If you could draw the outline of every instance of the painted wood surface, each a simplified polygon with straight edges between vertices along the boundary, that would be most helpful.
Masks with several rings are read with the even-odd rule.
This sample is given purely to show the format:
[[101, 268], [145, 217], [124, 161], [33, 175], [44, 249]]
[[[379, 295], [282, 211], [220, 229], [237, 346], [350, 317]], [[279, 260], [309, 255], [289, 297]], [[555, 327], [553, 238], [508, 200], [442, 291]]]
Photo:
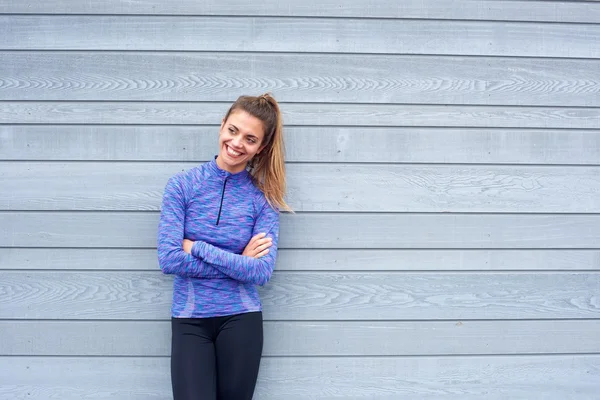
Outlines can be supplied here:
[[[547, 355], [543, 356], [413, 357], [358, 357], [328, 358], [314, 357], [266, 358], [262, 361], [259, 381], [255, 395], [256, 399], [375, 399], [379, 400], [414, 399], [453, 399], [457, 397], [476, 400], [483, 397], [491, 399], [526, 398], [533, 391], [542, 398], [595, 400], [600, 376], [600, 357], [596, 355]], [[0, 396], [4, 398], [60, 398], [66, 400], [95, 399], [170, 399], [169, 359], [165, 357], [124, 358], [102, 357], [87, 358], [75, 357], [1, 357], [0, 369], [7, 372], [0, 376]]]
[[[520, 249], [597, 249], [600, 242], [600, 214], [468, 214], [432, 213], [415, 214], [399, 213], [299, 213], [294, 215], [282, 215], [279, 245], [284, 248], [313, 249]], [[0, 231], [0, 247], [115, 248], [155, 248], [159, 212], [80, 212], [0, 212], [0, 226], [9, 228]]]
[[[279, 247], [276, 271], [472, 271], [600, 271], [600, 249], [568, 250], [510, 249], [505, 250], [455, 249], [442, 250], [436, 249], [409, 250], [405, 249], [388, 250], [382, 249], [296, 249]], [[0, 247], [0, 270], [47, 270], [158, 271], [159, 267], [155, 248], [141, 249], [132, 248], [126, 249], [115, 248], [105, 249], [83, 248], [30, 248]]]
[[[600, 213], [600, 167], [586, 167], [572, 168], [558, 167], [472, 166], [424, 166], [379, 164], [373, 165], [335, 164], [288, 164], [287, 171], [289, 203], [295, 211], [358, 212], [460, 212], [467, 213], [486, 212], [589, 213]], [[198, 164], [184, 163], [156, 163], [28, 162], [0, 162], [0, 187], [5, 189], [0, 194], [0, 210], [159, 210], [165, 185], [169, 178], [177, 173], [194, 168]]]
[[213, 51], [358, 53], [502, 56], [600, 58], [600, 24], [536, 24], [517, 22], [413, 20], [347, 19], [332, 18], [214, 17], [133, 16], [0, 16], [0, 26], [4, 26], [0, 46], [0, 50], [116, 50], [157, 51]]
[[5, 13], [34, 14], [38, 13], [63, 15], [74, 14], [148, 15], [206, 15], [221, 16], [226, 15], [245, 16], [330, 17], [400, 19], [447, 19], [521, 21], [596, 23], [600, 22], [600, 6], [591, 1], [477, 0], [404, 0], [400, 2], [393, 0], [347, 0], [342, 3], [337, 1], [307, 0], [300, 2], [293, 0], [266, 0], [254, 4], [243, 0], [231, 0], [225, 1], [207, 0], [200, 2], [193, 0], [182, 0], [175, 2], [166, 2], [159, 0], [108, 0], [100, 2], [83, 2], [76, 0], [51, 0], [41, 3], [34, 0], [7, 0], [0, 3], [0, 14]]
[[[600, 349], [596, 334], [600, 328], [600, 320], [472, 321], [265, 321], [265, 339], [263, 353], [264, 357], [325, 356], [333, 357], [453, 355], [540, 354], [578, 354], [597, 353]], [[4, 340], [0, 342], [0, 355], [21, 356], [89, 356], [163, 357], [170, 356], [171, 321], [13, 321], [0, 321], [0, 330], [4, 335]], [[544, 331], [544, 340], [540, 340], [539, 334]]]
[[0, 317], [0, 399], [170, 399], [169, 364], [169, 311], [173, 278], [159, 272], [156, 253], [158, 205], [168, 175], [210, 159], [216, 151], [216, 130], [231, 101], [241, 94], [271, 91], [281, 103], [286, 127], [289, 197], [298, 214], [282, 216], [280, 250], [273, 281], [260, 290], [265, 308], [265, 350], [255, 399], [496, 399], [597, 399], [600, 388], [600, 200], [600, 2], [499, 0], [315, 1], [210, 1], [107, 0], [102, 2], [9, 0], [0, 3]]
[[489, 105], [584, 106], [600, 107], [600, 78], [598, 72], [599, 61], [590, 59], [566, 59], [482, 57], [348, 54], [247, 53], [237, 52], [216, 53], [176, 52], [78, 52], [14, 51], [1, 53], [0, 76], [0, 100], [95, 100], [192, 101], [232, 101], [243, 92], [272, 91], [281, 102], [319, 102]]
[[[599, 272], [497, 273], [399, 273], [366, 271], [362, 272], [276, 272], [268, 285], [260, 290], [265, 314], [269, 320], [360, 320], [521, 319], [600, 318], [600, 306], [597, 295], [600, 291], [600, 276]], [[4, 271], [0, 298], [0, 319], [126, 319], [137, 320], [160, 319], [168, 315], [171, 302], [172, 279], [158, 272], [126, 271], [93, 272], [75, 271]]]
[[[442, 128], [364, 127], [340, 126], [291, 126], [285, 128], [286, 158], [287, 162], [368, 163], [409, 163], [555, 165], [600, 165], [600, 130], [461, 128]], [[138, 126], [122, 125], [116, 126], [94, 125], [0, 125], [0, 160], [109, 161], [190, 161], [209, 160], [216, 154], [218, 125], [196, 126]]]
[[[600, 107], [526, 107], [425, 105], [355, 104], [338, 104], [284, 103], [281, 108], [286, 126], [300, 126], [399, 127], [512, 128], [526, 130], [531, 128], [600, 129]], [[0, 124], [72, 124], [80, 126], [97, 125], [209, 125], [214, 126], [221, 121], [230, 103], [184, 102], [72, 102], [0, 101]]]

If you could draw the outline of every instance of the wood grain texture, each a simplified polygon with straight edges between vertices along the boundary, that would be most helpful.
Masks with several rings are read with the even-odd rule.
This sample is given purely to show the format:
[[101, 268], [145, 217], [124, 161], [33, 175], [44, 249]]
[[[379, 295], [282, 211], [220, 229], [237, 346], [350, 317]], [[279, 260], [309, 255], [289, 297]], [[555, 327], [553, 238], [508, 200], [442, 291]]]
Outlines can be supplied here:
[[[564, 399], [595, 400], [600, 389], [600, 356], [594, 355], [585, 356], [559, 355], [555, 356], [416, 357], [356, 358], [275, 358], [265, 357], [262, 361], [255, 396], [256, 400], [303, 399], [367, 399], [371, 400], [424, 399], [454, 399], [458, 396], [470, 400], [489, 399], [526, 398], [533, 392], [541, 398], [555, 400]], [[126, 400], [170, 399], [169, 359], [165, 357], [123, 358], [104, 357], [84, 358], [60, 357], [1, 357], [0, 369], [7, 372], [0, 376], [0, 398], [15, 399], [38, 399], [59, 398], [65, 400], [95, 399]]]
[[288, 135], [290, 199], [299, 214], [282, 216], [279, 262], [272, 281], [260, 290], [265, 308], [265, 347], [255, 399], [585, 399], [596, 400], [600, 391], [600, 202], [600, 2], [499, 0], [315, 1], [206, 1], [108, 0], [104, 2], [8, 0], [0, 3], [0, 372], [0, 399], [170, 399], [169, 362], [172, 277], [160, 274], [156, 257], [157, 206], [166, 176], [210, 158], [215, 151], [216, 126], [237, 95], [271, 91], [282, 103]]
[[[463, 250], [377, 250], [355, 249], [292, 249], [280, 248], [278, 252], [277, 271], [518, 271], [553, 270], [557, 271], [600, 270], [600, 250], [479, 250], [475, 249]], [[157, 271], [159, 268], [155, 249], [122, 249], [0, 248], [0, 270], [108, 270]]]
[[50, 100], [71, 101], [75, 100], [178, 101], [232, 101], [243, 93], [273, 92], [279, 101], [289, 102], [394, 103], [424, 104], [574, 106], [587, 107], [600, 105], [600, 91], [599, 60], [486, 57], [314, 54], [196, 53], [98, 52], [10, 52], [0, 52], [0, 100]]
[[[300, 213], [294, 215], [282, 214], [279, 246], [286, 248], [309, 249], [414, 249], [419, 248], [454, 249], [597, 249], [600, 242], [600, 214], [579, 215], [485, 214], [464, 214], [318, 213]], [[155, 248], [159, 214], [155, 212], [0, 212], [0, 247], [31, 247], [130, 248]]]
[[[406, 322], [388, 321], [268, 321], [264, 323], [265, 338], [263, 356], [287, 357], [292, 356], [383, 356], [540, 354], [562, 354], [599, 353], [600, 344], [596, 337], [600, 331], [600, 320], [556, 321], [417, 321]], [[0, 321], [0, 329], [3, 333], [3, 339], [0, 343], [0, 356], [161, 356], [171, 356], [171, 321]]]
[[107, 14], [130, 15], [226, 15], [249, 16], [325, 17], [427, 19], [497, 20], [507, 21], [585, 22], [600, 23], [600, 7], [593, 2], [518, 1], [480, 0], [404, 0], [400, 2], [393, 0], [351, 0], [339, 1], [305, 0], [301, 2], [293, 0], [266, 0], [254, 4], [243, 0], [230, 0], [226, 2], [207, 0], [200, 2], [193, 0], [182, 0], [175, 2], [166, 2], [158, 0], [108, 0], [100, 2], [83, 2], [76, 0], [51, 0], [43, 2], [33, 0], [9, 1], [0, 2], [0, 13], [42, 14]]
[[600, 25], [588, 24], [537, 24], [517, 22], [413, 20], [393, 20], [305, 18], [129, 16], [56, 16], [0, 15], [1, 37], [0, 50], [79, 50], [198, 51], [284, 52], [454, 55], [600, 58]]
[[[475, 213], [481, 212], [600, 213], [600, 167], [474, 166], [424, 166], [383, 164], [371, 165], [340, 164], [290, 164], [286, 168], [288, 202], [294, 210], [309, 212], [452, 212]], [[185, 163], [23, 162], [0, 162], [0, 187], [5, 188], [0, 193], [0, 210], [159, 210], [165, 185], [169, 178], [179, 172], [197, 167], [198, 163]]]
[[[285, 126], [295, 126], [400, 127], [472, 127], [529, 129], [535, 128], [600, 129], [600, 108], [469, 106], [433, 105], [379, 105], [357, 104], [285, 104], [281, 104]], [[0, 102], [0, 124], [32, 124], [123, 125], [167, 125], [163, 128], [166, 132], [174, 125], [214, 125], [222, 120], [231, 103], [147, 102]]]
[[[489, 320], [518, 319], [600, 318], [600, 305], [597, 294], [600, 290], [600, 274], [596, 271], [569, 273], [460, 273], [322, 272], [277, 272], [268, 285], [260, 289], [266, 320], [432, 320], [449, 319], [456, 320], [485, 319]], [[133, 319], [154, 320], [167, 318], [170, 314], [172, 279], [158, 272], [116, 271], [43, 271], [4, 271], [0, 293], [0, 319]]]
[[[571, 165], [600, 165], [600, 130], [545, 130], [457, 128], [418, 128], [285, 126], [286, 160], [290, 162], [367, 163], [465, 163]], [[194, 161], [211, 159], [217, 150], [217, 138], [218, 126], [121, 126], [21, 125], [0, 125], [0, 160], [158, 161]]]

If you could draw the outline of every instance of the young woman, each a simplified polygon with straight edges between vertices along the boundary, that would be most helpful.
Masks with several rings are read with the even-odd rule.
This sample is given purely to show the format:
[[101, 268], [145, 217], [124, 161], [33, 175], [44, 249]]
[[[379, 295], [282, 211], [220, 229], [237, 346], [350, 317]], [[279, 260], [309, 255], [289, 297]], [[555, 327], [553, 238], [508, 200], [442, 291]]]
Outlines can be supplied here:
[[262, 309], [256, 286], [265, 284], [270, 279], [276, 259], [279, 227], [279, 210], [290, 210], [284, 200], [285, 184], [284, 148], [281, 113], [276, 100], [267, 93], [258, 97], [241, 96], [230, 108], [222, 122], [219, 134], [219, 154], [214, 160], [172, 177], [165, 188], [158, 232], [158, 254], [160, 267], [165, 274], [175, 274], [172, 307], [172, 337], [171, 376], [174, 400], [243, 400], [252, 398], [258, 373], [263, 344]]

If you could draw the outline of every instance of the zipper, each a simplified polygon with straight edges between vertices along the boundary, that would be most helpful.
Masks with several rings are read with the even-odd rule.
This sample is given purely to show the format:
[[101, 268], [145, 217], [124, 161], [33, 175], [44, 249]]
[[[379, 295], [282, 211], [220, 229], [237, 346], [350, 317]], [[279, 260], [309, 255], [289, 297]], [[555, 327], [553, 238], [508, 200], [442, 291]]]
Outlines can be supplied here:
[[223, 184], [222, 194], [220, 204], [220, 206], [216, 223], [217, 227], [218, 225], [220, 220], [222, 209], [225, 191], [226, 185], [228, 178], [229, 177], [226, 177]]

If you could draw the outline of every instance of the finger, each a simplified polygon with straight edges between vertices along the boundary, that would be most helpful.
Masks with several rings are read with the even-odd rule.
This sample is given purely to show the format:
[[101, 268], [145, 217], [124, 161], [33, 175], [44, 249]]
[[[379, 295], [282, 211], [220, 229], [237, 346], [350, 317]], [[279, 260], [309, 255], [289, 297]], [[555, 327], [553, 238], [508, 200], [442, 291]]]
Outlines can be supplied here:
[[266, 236], [266, 234], [262, 233], [260, 233], [252, 237], [248, 244], [249, 245], [253, 245], [257, 243], [258, 241]]
[[270, 238], [265, 238], [257, 241], [256, 244], [257, 246], [265, 244], [270, 244], [272, 243], [272, 239]]
[[259, 233], [254, 236], [253, 236], [252, 240], [257, 240], [265, 237], [266, 235], [266, 233]]
[[257, 252], [263, 251], [263, 250], [268, 248], [272, 246], [272, 243], [264, 243], [256, 247]]
[[255, 258], [260, 258], [264, 256], [269, 253], [269, 249], [266, 249], [262, 251], [255, 256]]
[[252, 244], [249, 244], [248, 247], [252, 252], [256, 253], [267, 247], [269, 247], [272, 245], [271, 243], [267, 241], [267, 242], [260, 240], [262, 241], [258, 241]]
[[263, 256], [265, 254], [261, 254], [265, 251], [264, 250], [262, 251], [256, 251], [254, 255], [252, 256], [255, 258], [259, 258]]
[[249, 250], [251, 257], [255, 257], [263, 250], [258, 247], [260, 246], [256, 246]]

